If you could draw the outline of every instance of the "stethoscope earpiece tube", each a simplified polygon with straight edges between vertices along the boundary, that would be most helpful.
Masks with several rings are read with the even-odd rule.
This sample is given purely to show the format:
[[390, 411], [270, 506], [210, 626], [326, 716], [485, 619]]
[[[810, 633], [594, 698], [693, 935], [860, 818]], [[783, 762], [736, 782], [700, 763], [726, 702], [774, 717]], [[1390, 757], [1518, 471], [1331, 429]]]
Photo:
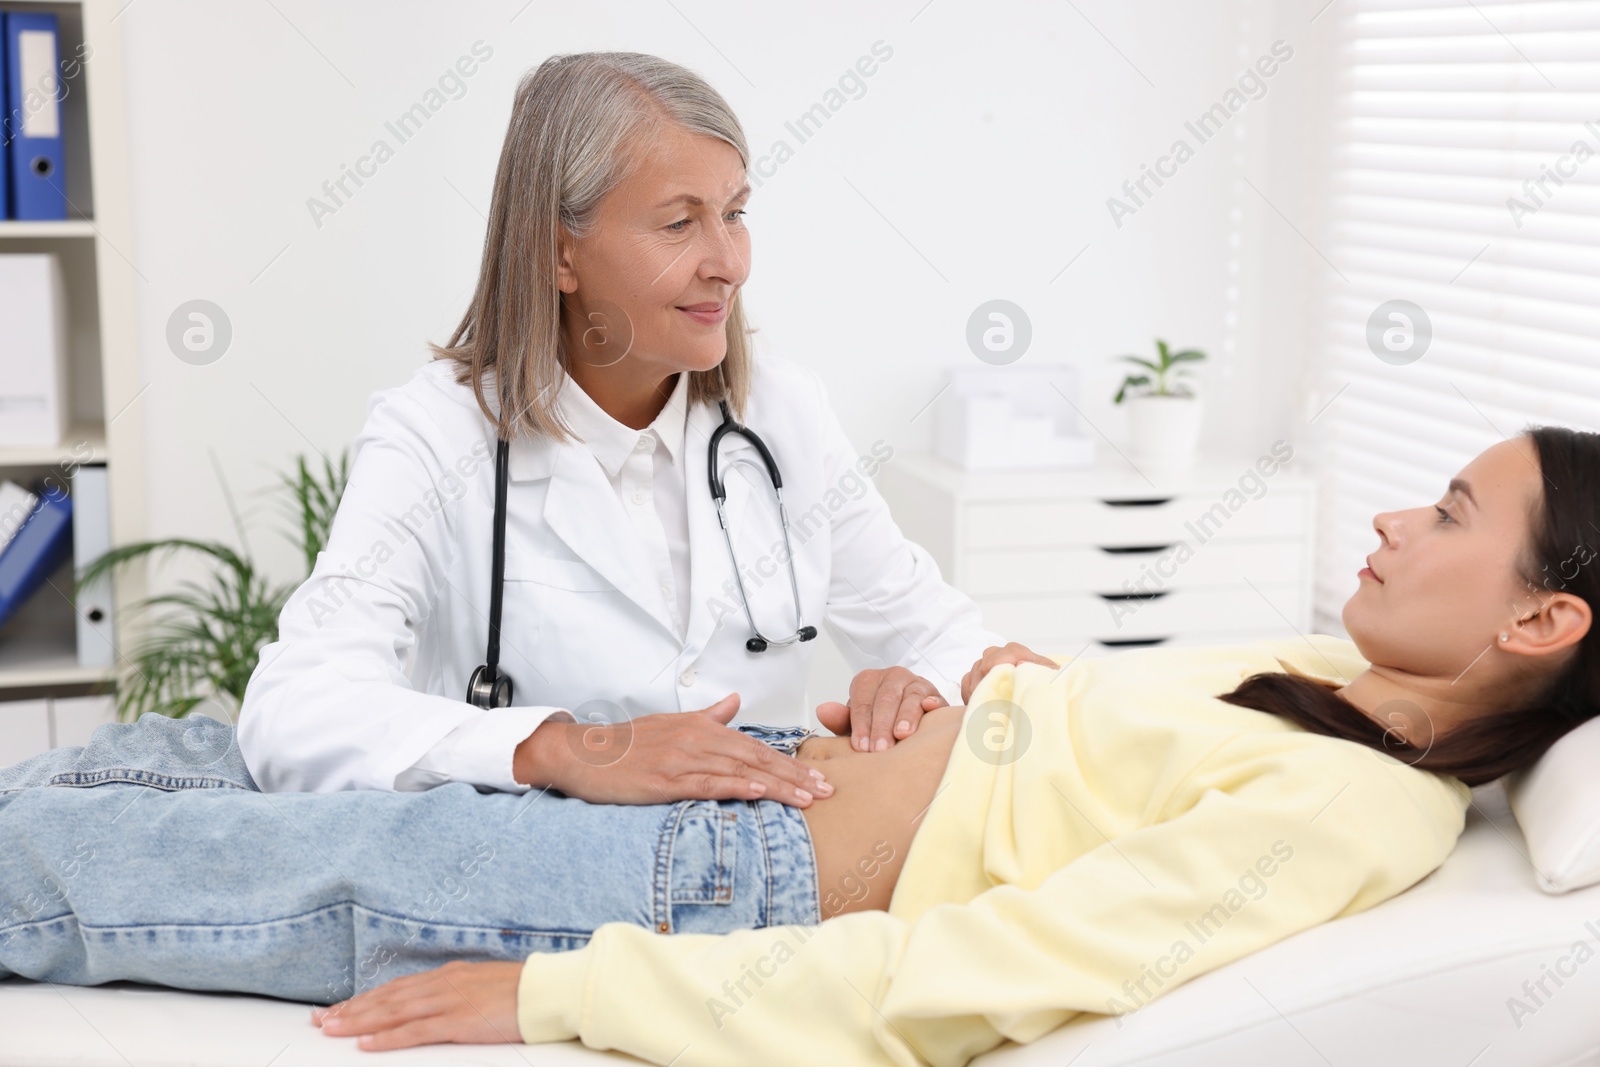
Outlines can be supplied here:
[[496, 488], [492, 550], [492, 577], [486, 664], [475, 669], [469, 681], [466, 701], [485, 710], [510, 706], [513, 695], [513, 686], [510, 678], [499, 672], [500, 631], [504, 581], [506, 506], [509, 464], [509, 441], [500, 438], [497, 445], [496, 462]]
[[[747, 640], [745, 648], [752, 653], [762, 653], [772, 645], [784, 645], [812, 640], [818, 635], [816, 628], [803, 623], [798, 585], [789, 537], [789, 524], [783, 500], [781, 473], [770, 451], [759, 436], [733, 419], [724, 400], [718, 403], [724, 419], [711, 436], [708, 459], [708, 478], [713, 499], [728, 548], [735, 581], [753, 636]], [[748, 600], [724, 510], [726, 491], [718, 470], [719, 445], [727, 434], [736, 434], [744, 438], [758, 453], [772, 483], [778, 507], [795, 613], [796, 632], [794, 636], [783, 639], [773, 639], [762, 634], [756, 623]]]

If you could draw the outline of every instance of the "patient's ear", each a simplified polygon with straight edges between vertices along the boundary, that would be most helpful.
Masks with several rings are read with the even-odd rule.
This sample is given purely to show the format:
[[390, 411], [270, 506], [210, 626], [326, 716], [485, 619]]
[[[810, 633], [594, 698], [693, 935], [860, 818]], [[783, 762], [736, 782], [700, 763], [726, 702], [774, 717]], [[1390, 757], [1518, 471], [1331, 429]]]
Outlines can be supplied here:
[[1592, 614], [1589, 604], [1581, 598], [1570, 593], [1558, 592], [1553, 594], [1531, 615], [1523, 618], [1506, 628], [1507, 640], [1496, 642], [1502, 650], [1528, 656], [1549, 655], [1575, 645], [1586, 635], [1592, 623]]

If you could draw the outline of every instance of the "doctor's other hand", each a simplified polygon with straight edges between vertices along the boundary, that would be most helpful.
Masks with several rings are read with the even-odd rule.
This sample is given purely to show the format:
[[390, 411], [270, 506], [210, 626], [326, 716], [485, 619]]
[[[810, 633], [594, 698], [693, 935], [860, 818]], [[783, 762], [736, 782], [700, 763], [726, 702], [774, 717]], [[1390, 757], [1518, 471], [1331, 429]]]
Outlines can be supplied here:
[[1003, 646], [990, 646], [962, 679], [961, 692], [964, 703], [970, 700], [971, 694], [985, 675], [996, 666], [1024, 663], [1035, 663], [1047, 666], [1058, 666], [1057, 661], [1038, 654], [1017, 642], [1011, 642]]
[[852, 747], [863, 752], [885, 750], [914, 732], [924, 713], [948, 705], [933, 683], [904, 667], [865, 670], [857, 674], [851, 682], [848, 705], [835, 701], [824, 702], [815, 709], [819, 722], [835, 734], [853, 736]]
[[330, 1007], [313, 1009], [312, 1022], [331, 1037], [358, 1037], [358, 1048], [371, 1051], [396, 1049], [428, 1044], [455, 1043], [522, 1043], [516, 1010], [522, 962], [452, 962], [435, 969], [401, 977]]
[[688, 799], [771, 799], [802, 808], [832, 794], [833, 788], [811, 763], [781, 753], [756, 738], [727, 727], [740, 705], [736, 692], [705, 709], [644, 715], [625, 722], [596, 724], [546, 719], [516, 750], [513, 760], [513, 777], [535, 789], [554, 788], [565, 795], [595, 803], [632, 804], [668, 803]]

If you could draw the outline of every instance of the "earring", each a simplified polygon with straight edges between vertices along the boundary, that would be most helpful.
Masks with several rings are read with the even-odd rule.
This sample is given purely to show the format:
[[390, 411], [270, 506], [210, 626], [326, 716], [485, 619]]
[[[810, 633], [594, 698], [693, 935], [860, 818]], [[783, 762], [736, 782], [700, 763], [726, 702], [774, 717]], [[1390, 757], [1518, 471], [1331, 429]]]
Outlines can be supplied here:
[[1502, 642], [1505, 642], [1509, 640], [1509, 634], [1506, 632], [1501, 632], [1498, 639]]

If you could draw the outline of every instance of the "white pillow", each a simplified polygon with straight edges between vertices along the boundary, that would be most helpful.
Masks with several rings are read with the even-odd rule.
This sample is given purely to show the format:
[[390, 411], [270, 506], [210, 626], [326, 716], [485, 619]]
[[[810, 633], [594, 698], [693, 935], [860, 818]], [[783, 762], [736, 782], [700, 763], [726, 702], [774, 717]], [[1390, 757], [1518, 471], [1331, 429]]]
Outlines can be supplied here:
[[1515, 817], [1524, 835], [1540, 889], [1554, 895], [1600, 883], [1600, 775], [1600, 718], [1595, 718], [1563, 735], [1532, 767], [1507, 776], [1507, 792]]

